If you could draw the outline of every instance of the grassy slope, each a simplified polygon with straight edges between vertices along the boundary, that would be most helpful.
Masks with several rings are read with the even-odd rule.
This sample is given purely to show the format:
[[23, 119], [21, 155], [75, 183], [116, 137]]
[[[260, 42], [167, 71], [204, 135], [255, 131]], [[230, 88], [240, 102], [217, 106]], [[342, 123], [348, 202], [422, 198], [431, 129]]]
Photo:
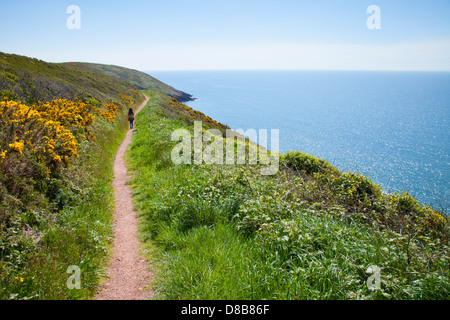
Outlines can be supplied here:
[[[126, 120], [115, 124], [104, 123], [95, 130], [97, 142], [85, 144], [79, 158], [65, 173], [67, 181], [72, 184], [70, 188], [60, 187], [56, 189], [67, 204], [62, 209], [52, 213], [52, 218], [44, 217], [36, 224], [30, 224], [31, 231], [39, 236], [38, 242], [21, 233], [24, 221], [18, 216], [16, 231], [18, 235], [14, 240], [14, 250], [10, 250], [1, 260], [8, 268], [0, 295], [1, 298], [28, 299], [58, 299], [89, 299], [94, 296], [108, 259], [112, 230], [114, 202], [112, 185], [113, 175], [112, 168], [115, 154], [128, 128]], [[69, 289], [66, 284], [70, 274], [66, 270], [73, 265], [80, 268], [81, 282], [81, 289]], [[12, 276], [24, 278], [24, 283], [12, 281]], [[127, 119], [124, 113], [121, 118]]]
[[[92, 130], [97, 139], [93, 141], [83, 141], [78, 148], [79, 159], [73, 159], [69, 168], [62, 168], [59, 174], [37, 184], [31, 180], [24, 180], [26, 193], [12, 194], [2, 186], [0, 193], [1, 202], [0, 209], [0, 299], [91, 299], [95, 293], [107, 259], [112, 230], [113, 198], [113, 190], [111, 184], [113, 177], [112, 167], [115, 154], [128, 128], [126, 113], [127, 109], [123, 107], [116, 123], [110, 123], [98, 118]], [[90, 99], [97, 103], [105, 103], [109, 101], [118, 101], [118, 94], [125, 94], [131, 96], [130, 89], [135, 87], [122, 81], [96, 73], [19, 56], [0, 54], [0, 91], [7, 96], [31, 103], [59, 98], [72, 99], [76, 97]], [[78, 266], [81, 272], [81, 289], [68, 289], [66, 282], [71, 274], [66, 273], [68, 267], [73, 265]], [[14, 202], [19, 209], [12, 210], [10, 205], [4, 203], [4, 199]], [[135, 98], [132, 104], [137, 105], [144, 99], [140, 96]], [[0, 172], [0, 182], [4, 178]]]
[[182, 102], [191, 100], [192, 96], [181, 91], [177, 90], [172, 87], [145, 73], [139, 71], [118, 66], [89, 63], [78, 63], [73, 62], [69, 63], [65, 63], [65, 65], [71, 66], [86, 70], [93, 71], [128, 82], [135, 86], [140, 90], [154, 90], [173, 97]]
[[111, 99], [116, 99], [120, 93], [129, 93], [129, 89], [137, 89], [133, 85], [112, 77], [90, 71], [61, 64], [52, 63], [17, 55], [0, 53], [0, 92], [3, 96], [7, 96], [11, 99], [20, 100], [25, 103], [30, 104], [40, 101], [50, 101], [54, 99], [65, 99], [72, 100], [79, 98], [84, 100], [91, 99], [104, 102]]
[[[148, 106], [138, 115], [136, 125], [138, 129], [131, 145], [128, 162], [135, 172], [133, 183], [135, 202], [141, 216], [142, 239], [152, 248], [158, 271], [156, 285], [160, 298], [167, 299], [450, 299], [450, 276], [448, 252], [448, 219], [427, 207], [421, 206], [409, 195], [385, 195], [367, 178], [352, 173], [341, 173], [323, 160], [298, 153], [283, 156], [280, 171], [276, 176], [261, 176], [257, 166], [173, 165], [170, 152], [176, 143], [171, 141], [171, 133], [180, 127], [192, 131], [192, 118], [175, 112], [170, 100], [161, 95], [153, 94]], [[368, 290], [366, 282], [371, 275], [370, 268], [373, 264], [381, 268], [381, 290]]]
[[[156, 284], [161, 298], [186, 299], [288, 299], [375, 298], [448, 299], [450, 290], [448, 251], [448, 221], [438, 213], [420, 205], [408, 195], [381, 196], [379, 188], [363, 177], [352, 174], [341, 174], [319, 159], [298, 153], [285, 155], [279, 175], [271, 177], [261, 176], [256, 166], [174, 166], [169, 156], [175, 143], [170, 141], [171, 133], [179, 127], [192, 131], [192, 119], [202, 120], [210, 128], [219, 128], [222, 132], [226, 127], [203, 115], [179, 104], [156, 92], [146, 92], [152, 96], [147, 108], [136, 118], [138, 129], [129, 153], [129, 162], [135, 171], [134, 188], [136, 203], [142, 218], [141, 230], [143, 239], [157, 248], [156, 262], [160, 267]], [[0, 298], [79, 299], [92, 297], [101, 275], [111, 234], [112, 192], [111, 186], [113, 157], [126, 129], [126, 118], [115, 124], [98, 122], [94, 131], [98, 138], [97, 142], [85, 143], [80, 147], [80, 159], [65, 172], [62, 180], [54, 181], [58, 200], [62, 207], [56, 213], [43, 205], [42, 212], [18, 212], [0, 244]], [[31, 102], [59, 97], [82, 97], [105, 102], [116, 97], [118, 93], [127, 93], [131, 85], [115, 79], [69, 66], [53, 64], [17, 56], [0, 54], [0, 91], [5, 95]], [[81, 268], [82, 290], [68, 290], [66, 267], [75, 264]], [[365, 283], [370, 274], [367, 269], [371, 265], [382, 267], [382, 289], [370, 292]]]

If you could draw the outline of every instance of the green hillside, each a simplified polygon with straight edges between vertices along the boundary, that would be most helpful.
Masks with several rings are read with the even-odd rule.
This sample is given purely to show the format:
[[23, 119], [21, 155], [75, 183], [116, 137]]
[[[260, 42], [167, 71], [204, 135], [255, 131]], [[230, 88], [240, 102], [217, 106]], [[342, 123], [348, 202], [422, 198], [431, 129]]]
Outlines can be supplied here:
[[[94, 72], [59, 64], [54, 64], [22, 56], [0, 53], [0, 300], [9, 299], [89, 299], [94, 295], [108, 258], [108, 249], [111, 239], [114, 196], [111, 184], [113, 177], [112, 166], [116, 152], [128, 128], [126, 115], [128, 108], [138, 105], [145, 98], [129, 83]], [[83, 286], [78, 290], [70, 290], [66, 283], [68, 278], [67, 269], [73, 265], [78, 266], [83, 276]]]
[[[0, 299], [92, 299], [104, 274], [111, 244], [114, 202], [112, 165], [118, 148], [127, 130], [127, 110], [143, 101], [143, 93], [150, 97], [146, 107], [136, 117], [136, 128], [127, 156], [128, 166], [133, 173], [132, 186], [135, 205], [140, 217], [140, 232], [156, 274], [152, 283], [159, 299], [187, 300], [204, 299], [250, 300], [275, 299], [450, 299], [449, 216], [419, 203], [407, 193], [388, 194], [367, 177], [353, 172], [342, 172], [323, 160], [299, 151], [280, 155], [276, 175], [263, 175], [264, 162], [250, 163], [248, 153], [258, 147], [246, 139], [231, 140], [221, 136], [230, 128], [172, 98], [174, 92], [138, 72], [120, 67], [86, 64], [54, 64], [30, 58], [0, 53]], [[174, 132], [195, 136], [194, 121], [200, 121], [203, 138], [198, 145], [207, 156], [226, 156], [214, 151], [218, 147], [246, 150], [245, 163], [237, 165], [221, 164], [174, 164], [174, 149], [191, 161], [196, 157], [179, 147], [181, 142], [173, 139]], [[72, 291], [67, 284], [69, 266], [78, 266], [83, 276], [81, 289]], [[379, 282], [370, 282], [378, 272]]]
[[114, 96], [131, 89], [144, 90], [153, 90], [171, 96], [182, 102], [191, 100], [192, 96], [169, 86], [145, 73], [117, 66], [85, 63], [50, 63], [40, 60], [12, 54], [0, 53], [0, 94], [26, 103], [34, 103], [38, 101], [49, 101], [55, 99], [67, 99], [71, 100], [78, 98], [85, 100], [90, 99], [95, 99], [99, 101], [105, 101]]
[[[193, 120], [202, 120], [204, 134], [212, 127], [223, 133], [223, 127], [189, 111], [189, 107], [175, 103], [165, 96], [148, 92], [151, 98], [146, 108], [137, 116], [136, 125], [138, 129], [130, 146], [129, 165], [134, 172], [133, 189], [136, 207], [140, 213], [142, 237], [151, 249], [153, 262], [158, 270], [154, 284], [160, 299], [179, 300], [244, 300], [401, 299], [450, 299], [449, 218], [443, 214], [419, 203], [410, 194], [388, 194], [365, 176], [352, 172], [341, 172], [324, 160], [299, 152], [291, 152], [280, 156], [279, 172], [270, 176], [261, 174], [262, 164], [221, 165], [217, 164], [174, 164], [171, 158], [180, 142], [171, 140], [173, 132], [181, 128], [184, 133], [195, 134]], [[217, 143], [203, 141], [204, 152]], [[229, 138], [217, 141], [226, 151]], [[236, 140], [234, 151], [245, 142]], [[250, 145], [245, 141], [246, 149], [250, 151]]]
[[183, 92], [175, 89], [172, 87], [143, 72], [118, 66], [89, 63], [79, 63], [71, 62], [64, 65], [73, 66], [85, 70], [94, 71], [109, 76], [128, 82], [135, 86], [140, 90], [154, 90], [172, 97], [181, 102], [184, 102], [192, 100], [192, 95]]
[[19, 100], [25, 103], [35, 103], [38, 101], [50, 101], [54, 99], [67, 99], [72, 100], [79, 98], [84, 100], [93, 99], [104, 102], [113, 97], [117, 97], [120, 93], [129, 92], [130, 89], [138, 89], [133, 85], [121, 80], [94, 72], [77, 68], [62, 64], [50, 63], [40, 60], [17, 55], [0, 53], [0, 94], [11, 99]]

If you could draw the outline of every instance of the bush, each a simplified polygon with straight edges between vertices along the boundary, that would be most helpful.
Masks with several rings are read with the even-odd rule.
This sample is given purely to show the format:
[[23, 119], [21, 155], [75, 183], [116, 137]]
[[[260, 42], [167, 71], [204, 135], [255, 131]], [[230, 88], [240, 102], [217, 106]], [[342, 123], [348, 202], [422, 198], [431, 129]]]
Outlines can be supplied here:
[[361, 206], [362, 205], [368, 208], [374, 208], [375, 203], [382, 198], [382, 189], [367, 177], [356, 173], [343, 173], [332, 182], [332, 189], [339, 198], [349, 205]]
[[311, 175], [315, 173], [326, 174], [339, 175], [339, 170], [331, 165], [326, 161], [310, 155], [296, 151], [298, 152], [288, 152], [283, 158], [283, 163], [290, 168], [294, 169], [301, 172]]
[[[20, 102], [4, 99], [0, 104], [0, 267], [5, 270], [0, 270], [0, 299], [39, 299], [86, 298], [93, 294], [98, 280], [101, 261], [106, 257], [105, 247], [109, 231], [109, 222], [111, 211], [109, 194], [112, 194], [109, 171], [115, 151], [110, 154], [108, 148], [118, 148], [118, 131], [127, 129], [125, 116], [119, 124], [113, 124], [119, 110], [120, 104], [111, 103], [95, 106], [83, 101], [55, 100], [30, 106]], [[65, 286], [67, 263], [80, 265], [85, 274], [83, 290], [69, 292]], [[93, 142], [98, 135], [99, 143]]]
[[3, 99], [5, 98], [9, 100], [17, 100], [18, 98], [17, 94], [14, 91], [10, 90], [1, 90], [0, 93], [0, 99], [4, 100]]
[[397, 193], [391, 196], [391, 200], [394, 210], [394, 215], [390, 219], [397, 219], [401, 223], [403, 228], [409, 230], [409, 232], [418, 235], [424, 235], [448, 241], [449, 235], [448, 225], [449, 221], [448, 217], [439, 213], [428, 206], [419, 204], [417, 200], [412, 197], [408, 192], [400, 194]]

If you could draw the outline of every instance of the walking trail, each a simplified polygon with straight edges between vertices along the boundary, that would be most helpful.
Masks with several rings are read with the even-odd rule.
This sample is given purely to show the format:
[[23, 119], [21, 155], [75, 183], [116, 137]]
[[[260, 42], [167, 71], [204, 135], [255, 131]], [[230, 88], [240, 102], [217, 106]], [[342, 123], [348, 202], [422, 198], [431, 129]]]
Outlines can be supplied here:
[[[124, 154], [131, 140], [133, 130], [129, 130], [117, 153], [114, 165], [114, 178], [113, 185], [115, 196], [114, 228], [113, 230], [114, 238], [112, 250], [112, 255], [106, 273], [109, 278], [104, 282], [95, 300], [147, 300], [155, 293], [151, 290], [147, 289], [152, 276], [149, 270], [149, 266], [139, 253], [140, 245], [137, 226], [138, 221], [137, 214], [133, 207], [132, 198], [132, 194], [130, 188], [126, 183], [130, 178], [127, 173], [127, 169], [124, 163]], [[145, 100], [135, 111], [136, 115], [147, 103], [149, 99], [147, 95]]]

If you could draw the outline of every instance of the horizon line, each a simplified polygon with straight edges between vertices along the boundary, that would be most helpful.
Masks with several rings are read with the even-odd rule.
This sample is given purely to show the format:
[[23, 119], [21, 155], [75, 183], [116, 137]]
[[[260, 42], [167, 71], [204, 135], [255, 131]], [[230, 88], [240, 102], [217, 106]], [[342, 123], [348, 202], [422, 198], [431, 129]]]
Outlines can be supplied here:
[[60, 64], [69, 63], [79, 63], [98, 64], [121, 67], [125, 68], [132, 69], [146, 73], [151, 72], [208, 72], [206, 71], [215, 72], [226, 72], [249, 71], [282, 71], [286, 72], [293, 71], [326, 72], [422, 72], [445, 73], [450, 72], [450, 68], [446, 69], [420, 69], [422, 68], [414, 69], [396, 69], [388, 68], [384, 69], [366, 68], [350, 69], [330, 68], [326, 69], [318, 68], [255, 68], [231, 68], [221, 69], [220, 67], [203, 69], [194, 68], [182, 69], [154, 69], [142, 67], [128, 66], [125, 64], [106, 62], [94, 62], [88, 60], [82, 61], [83, 60], [75, 61], [55, 61], [52, 59], [47, 59], [34, 55], [30, 55], [21, 53], [2, 51], [0, 50], [1, 53], [12, 55], [22, 56], [39, 60], [50, 63]]
[[388, 72], [444, 72], [450, 72], [450, 70], [432, 70], [434, 69], [426, 70], [407, 70], [385, 69], [324, 69], [158, 69], [150, 70], [138, 69], [129, 67], [129, 69], [133, 69], [147, 73], [148, 72], [209, 72], [207, 71], [216, 72], [225, 72], [250, 71], [254, 71], [258, 72], [263, 71], [284, 71], [288, 72], [293, 71], [297, 71], [328, 72]]

